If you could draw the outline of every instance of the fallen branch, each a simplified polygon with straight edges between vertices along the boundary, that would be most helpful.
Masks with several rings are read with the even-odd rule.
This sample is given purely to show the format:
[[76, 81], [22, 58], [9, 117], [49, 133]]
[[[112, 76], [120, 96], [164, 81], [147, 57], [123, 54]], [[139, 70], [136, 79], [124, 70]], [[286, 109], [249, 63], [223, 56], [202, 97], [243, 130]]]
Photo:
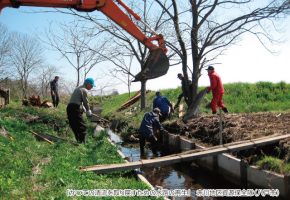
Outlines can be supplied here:
[[105, 122], [110, 123], [110, 121], [103, 118], [93, 113], [92, 112], [92, 116], [96, 117], [100, 120]]
[[14, 139], [8, 132], [4, 127], [1, 127], [0, 134], [1, 135], [6, 138], [10, 139], [12, 142]]
[[55, 143], [46, 138], [32, 131], [30, 131], [31, 133], [40, 138], [51, 144], [53, 144]]

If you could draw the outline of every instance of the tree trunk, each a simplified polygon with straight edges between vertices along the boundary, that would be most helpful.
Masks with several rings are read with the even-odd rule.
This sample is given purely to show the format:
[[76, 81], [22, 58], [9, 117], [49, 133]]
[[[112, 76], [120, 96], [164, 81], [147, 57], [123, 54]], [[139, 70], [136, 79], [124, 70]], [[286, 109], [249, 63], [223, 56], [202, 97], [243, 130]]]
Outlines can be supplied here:
[[80, 69], [78, 67], [77, 72], [77, 83], [76, 87], [80, 86], [79, 85], [80, 79]]
[[129, 97], [130, 99], [131, 95], [130, 85], [128, 85], [128, 92]]
[[197, 95], [198, 86], [199, 72], [199, 67], [200, 61], [199, 63], [198, 48], [198, 13], [197, 8], [196, 1], [190, 1], [191, 3], [192, 20], [191, 39], [192, 62], [193, 66], [192, 79], [192, 85], [190, 95], [191, 93], [190, 99], [191, 104], [195, 99]]
[[146, 80], [142, 81], [141, 82], [141, 110], [144, 110], [146, 105]]

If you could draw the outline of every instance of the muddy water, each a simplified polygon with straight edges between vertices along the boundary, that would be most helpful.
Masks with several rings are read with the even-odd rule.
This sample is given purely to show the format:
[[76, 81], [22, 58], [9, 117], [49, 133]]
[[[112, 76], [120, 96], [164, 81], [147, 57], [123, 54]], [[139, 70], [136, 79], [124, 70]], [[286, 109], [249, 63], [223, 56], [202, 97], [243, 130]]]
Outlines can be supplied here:
[[[238, 187], [230, 183], [222, 178], [222, 177], [204, 170], [198, 166], [193, 164], [187, 163], [178, 164], [159, 167], [141, 168], [141, 172], [154, 187], [158, 186], [163, 188], [170, 189], [190, 189], [192, 193], [192, 197], [184, 198], [174, 198], [180, 200], [187, 199], [216, 199], [214, 198], [197, 198], [194, 194], [197, 189], [221, 189], [238, 188]], [[140, 159], [139, 145], [131, 146], [126, 146], [122, 145], [122, 141], [119, 136], [115, 134], [111, 131], [108, 132], [112, 141], [118, 146], [125, 156], [129, 158], [129, 161], [136, 161]], [[145, 156], [149, 159], [153, 157], [150, 150], [144, 151], [148, 154]]]

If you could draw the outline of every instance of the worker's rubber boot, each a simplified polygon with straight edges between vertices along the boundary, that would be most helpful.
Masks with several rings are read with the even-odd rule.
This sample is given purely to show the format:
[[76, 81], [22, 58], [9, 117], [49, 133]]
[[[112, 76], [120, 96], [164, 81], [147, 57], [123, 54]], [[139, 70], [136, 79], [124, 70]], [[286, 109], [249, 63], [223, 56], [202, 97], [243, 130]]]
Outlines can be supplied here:
[[223, 113], [228, 113], [228, 109], [225, 107], [221, 109], [225, 112]]
[[217, 112], [216, 111], [212, 111], [212, 114], [216, 114]]

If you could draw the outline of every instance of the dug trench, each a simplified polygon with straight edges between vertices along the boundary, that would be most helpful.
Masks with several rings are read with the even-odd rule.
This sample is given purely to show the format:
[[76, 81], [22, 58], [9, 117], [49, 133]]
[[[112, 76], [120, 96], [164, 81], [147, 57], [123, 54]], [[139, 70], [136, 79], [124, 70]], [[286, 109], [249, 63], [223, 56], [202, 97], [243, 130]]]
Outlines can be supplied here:
[[[175, 135], [179, 135], [205, 147], [220, 145], [220, 120], [222, 120], [222, 142], [224, 144], [246, 140], [255, 139], [262, 137], [274, 135], [281, 135], [290, 133], [290, 113], [252, 113], [250, 114], [228, 114], [220, 116], [218, 115], [204, 115], [192, 119], [186, 123], [181, 120], [165, 122], [163, 125], [166, 130]], [[110, 129], [117, 133], [120, 133], [124, 142], [130, 144], [138, 142], [138, 129], [129, 126], [126, 121], [117, 120], [113, 120], [110, 125]], [[280, 142], [279, 150], [280, 148], [279, 158], [286, 156], [286, 152], [290, 152], [290, 138]], [[124, 138], [122, 133], [125, 129], [127, 133]]]
[[[195, 118], [185, 123], [181, 120], [166, 124], [165, 128], [171, 133], [185, 137], [198, 144], [206, 147], [218, 145], [220, 144], [220, 119], [222, 122], [222, 142], [224, 144], [246, 140], [255, 139], [267, 136], [281, 135], [290, 133], [290, 113], [253, 113], [249, 114], [228, 114], [220, 116], [218, 115], [206, 115]], [[234, 153], [232, 155], [247, 162], [250, 165], [254, 164], [263, 157], [270, 156], [280, 159], [285, 163], [289, 163], [290, 157], [290, 138], [282, 140], [276, 144], [267, 146], [260, 148], [251, 149]], [[270, 168], [265, 165], [262, 169], [270, 170]]]

